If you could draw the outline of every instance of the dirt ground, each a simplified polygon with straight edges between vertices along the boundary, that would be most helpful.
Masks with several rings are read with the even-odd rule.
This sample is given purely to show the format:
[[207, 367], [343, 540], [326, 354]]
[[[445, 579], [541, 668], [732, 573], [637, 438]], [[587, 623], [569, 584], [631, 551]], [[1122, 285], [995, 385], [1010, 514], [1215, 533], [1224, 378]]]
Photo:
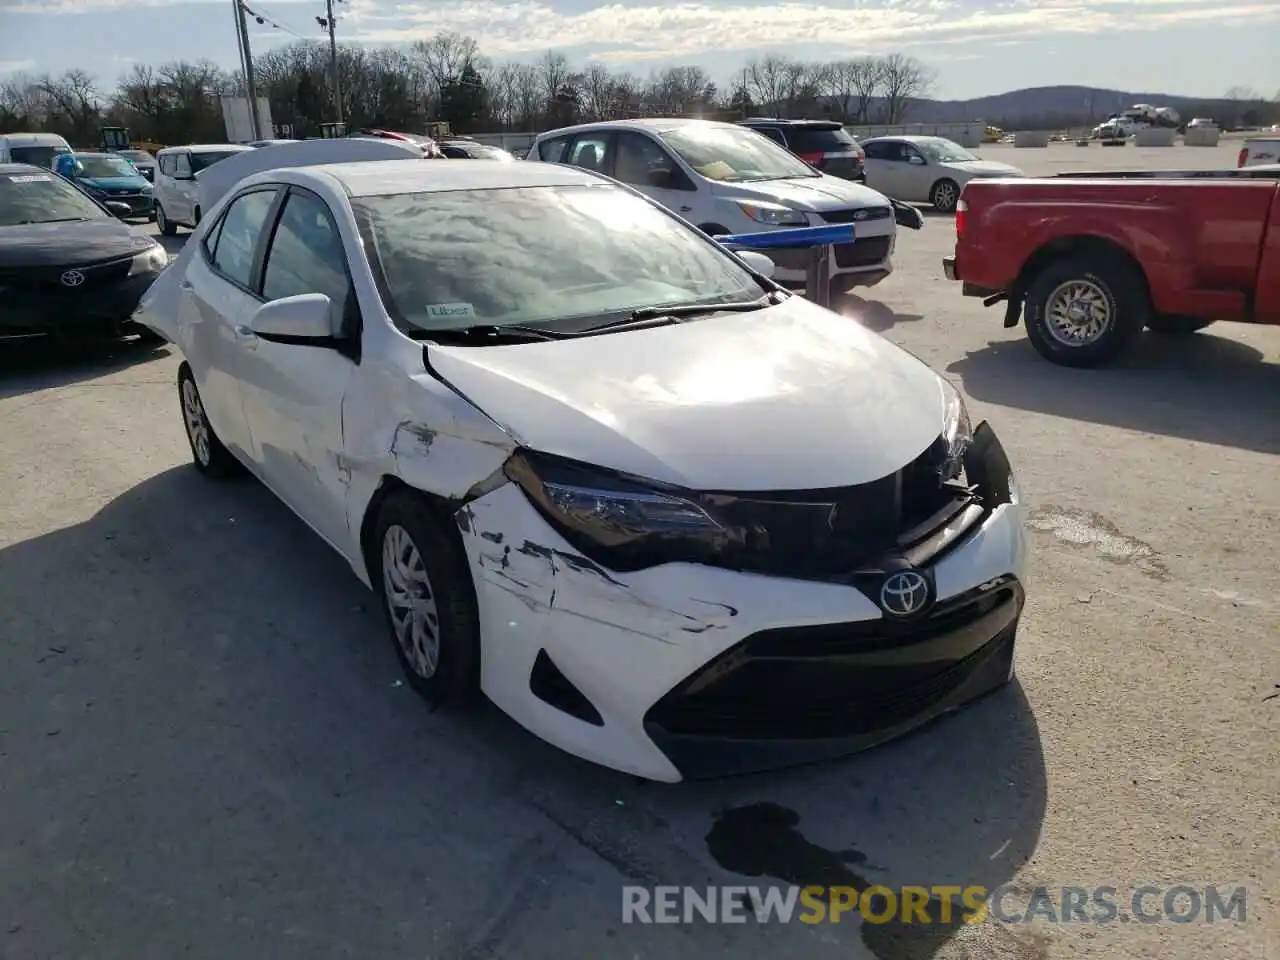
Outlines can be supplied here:
[[[0, 958], [100, 960], [394, 958], [875, 958], [879, 960], [1059, 960], [1071, 957], [1268, 960], [1280, 957], [1280, 789], [1280, 328], [1219, 325], [1177, 344], [1148, 336], [1128, 360], [1104, 371], [1070, 371], [1041, 362], [1022, 335], [943, 280], [941, 261], [954, 239], [950, 219], [930, 216], [923, 231], [900, 236], [894, 276], [845, 307], [852, 317], [920, 355], [965, 391], [976, 419], [990, 419], [1011, 454], [1030, 507], [1034, 549], [1015, 685], [903, 741], [839, 762], [760, 776], [673, 786], [640, 783], [563, 755], [488, 708], [471, 717], [428, 712], [402, 683], [371, 598], [341, 562], [258, 484], [208, 485], [189, 466], [174, 383], [176, 355], [126, 344], [95, 352], [0, 354], [0, 846]], [[1009, 911], [1038, 888], [1114, 886], [1123, 892], [1142, 886], [1248, 887], [1246, 922], [930, 924], [623, 924], [622, 886], [795, 883], [1013, 886]], [[1055, 147], [981, 150], [1034, 172], [1157, 164], [1168, 169], [1234, 166], [1235, 148], [1147, 150]]]

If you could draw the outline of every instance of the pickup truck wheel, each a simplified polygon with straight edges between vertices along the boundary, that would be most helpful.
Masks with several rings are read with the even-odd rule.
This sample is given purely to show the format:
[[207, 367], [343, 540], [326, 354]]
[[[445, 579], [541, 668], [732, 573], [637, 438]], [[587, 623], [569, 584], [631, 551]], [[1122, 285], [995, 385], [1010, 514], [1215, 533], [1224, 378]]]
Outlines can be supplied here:
[[1168, 336], [1188, 336], [1202, 330], [1215, 321], [1195, 317], [1175, 315], [1157, 315], [1149, 318], [1146, 324], [1147, 329], [1157, 334]]
[[1024, 309], [1028, 336], [1036, 350], [1051, 362], [1070, 367], [1094, 367], [1112, 360], [1125, 350], [1142, 330], [1150, 315], [1149, 299], [1141, 277], [1127, 264], [1094, 254], [1066, 258], [1051, 264], [1037, 275], [1027, 290]]
[[930, 202], [936, 211], [942, 213], [949, 213], [954, 212], [960, 195], [960, 189], [954, 181], [949, 179], [942, 179], [934, 184], [929, 194]]

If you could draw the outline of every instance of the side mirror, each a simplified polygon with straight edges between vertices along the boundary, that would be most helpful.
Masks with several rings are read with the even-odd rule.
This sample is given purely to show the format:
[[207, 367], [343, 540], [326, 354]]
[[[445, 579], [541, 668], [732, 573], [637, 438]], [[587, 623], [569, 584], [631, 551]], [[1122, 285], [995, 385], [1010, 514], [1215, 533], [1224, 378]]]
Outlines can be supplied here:
[[322, 346], [332, 345], [334, 334], [331, 318], [331, 300], [326, 294], [308, 293], [279, 299], [263, 304], [250, 320], [250, 330], [264, 339], [287, 343]]
[[128, 204], [116, 201], [105, 201], [104, 206], [115, 216], [122, 219], [131, 216], [132, 210]]
[[913, 154], [908, 157], [908, 163], [912, 165], [926, 165], [926, 161], [924, 157], [917, 154]]
[[675, 180], [675, 176], [673, 171], [668, 169], [657, 169], [648, 171], [646, 178], [647, 185], [654, 188], [663, 189], [669, 189], [673, 188]]
[[919, 230], [923, 227], [923, 216], [919, 209], [912, 205], [898, 200], [890, 199], [890, 203], [894, 212], [895, 221], [898, 226], [908, 229]]
[[755, 272], [767, 278], [772, 278], [775, 271], [775, 264], [770, 257], [760, 252], [747, 250], [735, 251], [740, 260]]

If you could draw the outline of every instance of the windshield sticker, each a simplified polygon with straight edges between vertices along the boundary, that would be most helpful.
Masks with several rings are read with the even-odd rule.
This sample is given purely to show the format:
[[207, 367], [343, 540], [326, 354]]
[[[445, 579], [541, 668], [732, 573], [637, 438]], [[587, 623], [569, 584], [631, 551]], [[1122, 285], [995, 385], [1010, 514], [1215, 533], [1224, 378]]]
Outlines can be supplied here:
[[454, 302], [452, 303], [430, 304], [426, 307], [427, 315], [430, 319], [440, 320], [473, 319], [475, 315], [475, 308], [470, 302]]
[[18, 183], [43, 182], [52, 182], [54, 178], [50, 175], [40, 174], [34, 174], [30, 175], [12, 175], [8, 178], [11, 182]]
[[711, 162], [695, 168], [706, 178], [714, 180], [726, 180], [734, 176], [735, 172], [734, 168], [722, 160], [715, 160]]

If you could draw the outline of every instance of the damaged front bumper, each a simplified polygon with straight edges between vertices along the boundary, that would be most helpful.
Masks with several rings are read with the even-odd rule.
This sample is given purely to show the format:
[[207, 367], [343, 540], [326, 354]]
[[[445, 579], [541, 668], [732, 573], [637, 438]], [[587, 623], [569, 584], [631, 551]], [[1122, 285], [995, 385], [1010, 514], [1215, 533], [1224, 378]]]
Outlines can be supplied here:
[[878, 588], [764, 575], [687, 563], [669, 563], [630, 573], [611, 572], [579, 554], [538, 513], [515, 484], [504, 485], [469, 503], [458, 516], [476, 587], [483, 641], [481, 681], [487, 696], [528, 730], [573, 754], [615, 769], [660, 781], [745, 772], [846, 754], [901, 735], [1007, 682], [1012, 674], [1014, 642], [1022, 604], [1026, 542], [1022, 510], [1003, 450], [988, 426], [975, 450], [977, 472], [994, 481], [985, 485], [982, 518], [923, 569], [933, 586], [934, 604], [919, 615], [897, 621], [877, 606]]

